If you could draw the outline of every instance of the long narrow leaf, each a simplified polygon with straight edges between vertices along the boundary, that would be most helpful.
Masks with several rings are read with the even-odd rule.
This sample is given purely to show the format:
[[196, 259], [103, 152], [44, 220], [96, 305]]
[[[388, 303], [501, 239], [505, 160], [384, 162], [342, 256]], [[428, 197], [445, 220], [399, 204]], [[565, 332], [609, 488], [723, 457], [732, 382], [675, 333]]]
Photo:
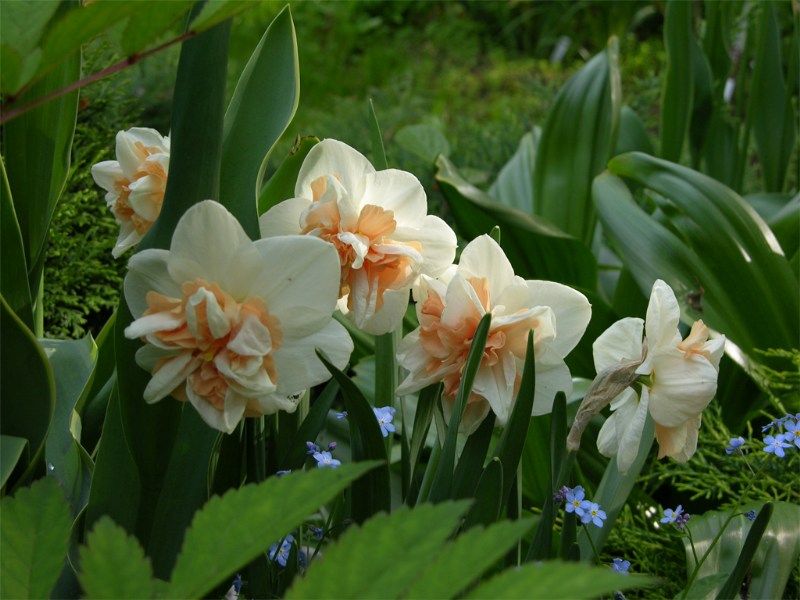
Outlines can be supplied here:
[[32, 303], [28, 281], [28, 272], [23, 241], [12, 198], [5, 167], [5, 162], [0, 159], [0, 252], [3, 258], [3, 266], [0, 272], [0, 292], [6, 300], [10, 307], [25, 325], [32, 331], [34, 327], [33, 318]]
[[692, 3], [678, 0], [668, 0], [666, 8], [664, 31], [664, 41], [667, 57], [667, 65], [662, 92], [661, 107], [661, 157], [671, 161], [679, 161], [688, 129], [692, 112], [692, 103], [694, 95], [694, 78], [692, 56]]

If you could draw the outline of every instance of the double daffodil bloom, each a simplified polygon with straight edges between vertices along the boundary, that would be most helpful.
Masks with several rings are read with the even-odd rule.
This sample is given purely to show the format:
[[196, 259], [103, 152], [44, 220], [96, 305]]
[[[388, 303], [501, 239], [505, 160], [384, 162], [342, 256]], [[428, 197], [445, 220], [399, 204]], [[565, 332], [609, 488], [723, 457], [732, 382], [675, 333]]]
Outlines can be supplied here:
[[224, 432], [231, 433], [243, 417], [270, 414], [279, 410], [294, 411], [302, 391], [331, 377], [314, 352], [319, 347], [339, 369], [345, 367], [354, 346], [344, 327], [332, 319], [339, 290], [338, 256], [331, 246], [316, 238], [291, 236], [251, 242], [236, 219], [221, 205], [208, 199], [193, 206], [181, 218], [173, 235], [170, 250], [147, 249], [132, 257], [124, 284], [124, 296], [135, 319], [124, 331], [127, 338], [141, 338], [147, 342], [136, 354], [137, 363], [153, 374], [143, 394], [149, 404], [169, 396], [190, 402], [209, 425]]
[[300, 170], [293, 199], [286, 200], [267, 211], [260, 220], [262, 237], [268, 238], [277, 235], [298, 234], [317, 237], [331, 244], [339, 255], [339, 307], [362, 331], [378, 335], [397, 329], [409, 303], [409, 292], [419, 274], [438, 276], [452, 263], [455, 255], [456, 237], [451, 228], [438, 217], [427, 215], [426, 195], [420, 182], [410, 173], [393, 169], [377, 171], [364, 156], [344, 143], [329, 139], [318, 144], [309, 152]]
[[112, 254], [116, 258], [130, 248], [138, 244], [158, 217], [163, 201], [168, 173], [170, 154], [170, 137], [162, 137], [156, 130], [148, 128], [133, 128], [126, 131], [119, 131], [116, 137], [116, 160], [97, 163], [90, 170], [96, 183], [107, 191], [105, 199], [120, 226], [120, 233]]
[[444, 381], [443, 404], [447, 417], [453, 407], [471, 342], [479, 322], [488, 311], [492, 314], [491, 326], [483, 356], [461, 425], [461, 431], [472, 433], [492, 409], [500, 426], [507, 422], [519, 387], [529, 331], [533, 330], [536, 367], [536, 392], [532, 414], [539, 415], [551, 412], [555, 394], [559, 391], [571, 393], [572, 383], [570, 373], [563, 359], [575, 346], [583, 335], [591, 316], [591, 307], [586, 297], [569, 287], [549, 281], [524, 280], [517, 276], [501, 248], [491, 237], [483, 235], [470, 242], [462, 252], [459, 264], [439, 280], [423, 276], [414, 292], [420, 327], [404, 338], [400, 344], [398, 360], [410, 373], [397, 390], [397, 394], [407, 394], [439, 381]]
[[709, 340], [709, 330], [700, 319], [694, 323], [688, 336], [683, 341], [678, 330], [680, 309], [673, 291], [664, 281], [657, 280], [653, 286], [645, 320], [637, 318], [625, 318], [614, 324], [597, 339], [593, 346], [595, 367], [599, 373], [620, 363], [641, 360], [643, 348], [643, 332], [646, 337], [644, 359], [634, 372], [639, 375], [641, 396], [630, 386], [611, 401], [612, 414], [605, 422], [598, 436], [597, 445], [600, 452], [609, 457], [616, 456], [619, 471], [623, 473], [629, 469], [637, 455], [648, 410], [655, 424], [655, 433], [659, 446], [659, 459], [668, 456], [685, 463], [695, 453], [702, 412], [716, 394], [719, 363], [725, 344], [724, 336]]

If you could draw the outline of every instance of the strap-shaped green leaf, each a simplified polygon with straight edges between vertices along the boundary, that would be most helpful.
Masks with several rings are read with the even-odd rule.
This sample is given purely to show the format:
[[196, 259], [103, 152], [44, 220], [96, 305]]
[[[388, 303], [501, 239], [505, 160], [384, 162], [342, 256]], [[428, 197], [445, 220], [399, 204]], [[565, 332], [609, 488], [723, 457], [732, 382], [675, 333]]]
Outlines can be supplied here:
[[3, 266], [0, 270], [0, 291], [10, 307], [30, 330], [34, 328], [31, 296], [28, 281], [27, 266], [23, 241], [8, 182], [4, 161], [0, 158], [0, 252], [3, 258]]
[[255, 240], [259, 237], [257, 205], [263, 176], [270, 153], [294, 116], [299, 100], [299, 68], [296, 37], [290, 10], [286, 6], [268, 27], [242, 73], [225, 116], [222, 150], [220, 200], [239, 220], [247, 233]]
[[508, 206], [520, 210], [525, 213], [532, 214], [533, 182], [533, 175], [538, 145], [541, 137], [541, 127], [535, 127], [530, 131], [524, 134], [515, 153], [501, 169], [495, 181], [489, 189], [488, 194]]
[[418, 480], [416, 472], [420, 457], [437, 404], [440, 400], [442, 386], [439, 382], [428, 386], [420, 391], [417, 401], [412, 433], [408, 451], [408, 471], [410, 479], [407, 492], [406, 501], [412, 507], [416, 501], [419, 490]]
[[0, 488], [4, 487], [10, 476], [24, 455], [28, 444], [27, 439], [8, 435], [0, 435]]
[[36, 468], [38, 460], [43, 454], [45, 440], [55, 411], [55, 384], [52, 370], [41, 347], [30, 331], [13, 312], [4, 298], [0, 297], [1, 304], [0, 323], [0, 344], [4, 350], [0, 368], [0, 411], [2, 415], [0, 422], [0, 433], [26, 439], [30, 445], [31, 463], [26, 473], [20, 476], [23, 481]]
[[2, 519], [0, 523], [0, 568], [2, 572], [0, 579], [0, 595], [4, 598], [48, 598], [61, 570], [68, 547], [71, 521], [68, 508], [60, 488], [53, 478], [47, 477], [26, 488], [19, 490], [15, 497], [5, 497], [0, 504]]
[[258, 201], [258, 212], [259, 216], [263, 215], [268, 209], [283, 201], [294, 197], [298, 174], [304, 160], [311, 148], [319, 142], [318, 138], [310, 136], [300, 138], [290, 152], [264, 186]]
[[757, 549], [774, 512], [774, 504], [768, 501], [759, 510], [755, 520], [746, 537], [742, 551], [730, 576], [718, 594], [717, 599], [734, 598], [738, 595]]
[[489, 232], [498, 224], [502, 231], [502, 247], [514, 268], [516, 274], [526, 278], [547, 279], [593, 290], [597, 284], [597, 262], [589, 247], [577, 239], [565, 233], [546, 220], [500, 204], [491, 197], [465, 180], [446, 157], [440, 156], [436, 163], [437, 169], [436, 178], [452, 212], [458, 233], [467, 240]]
[[108, 598], [129, 599], [145, 599], [154, 597], [155, 588], [150, 561], [136, 539], [128, 534], [108, 517], [103, 517], [94, 527], [87, 537], [87, 542], [80, 552], [80, 571], [79, 579], [86, 598], [99, 600]]
[[358, 388], [348, 376], [331, 364], [321, 351], [317, 350], [317, 355], [339, 385], [347, 411], [352, 453], [354, 461], [373, 460], [384, 461], [383, 465], [375, 469], [353, 485], [352, 506], [352, 518], [359, 523], [381, 511], [389, 511], [391, 505], [389, 475], [386, 450], [378, 422], [372, 407]]
[[671, 161], [679, 162], [691, 118], [694, 94], [694, 77], [692, 57], [693, 36], [692, 31], [692, 3], [677, 0], [669, 0], [666, 7], [664, 29], [664, 41], [667, 57], [667, 64], [662, 91], [660, 132], [661, 136], [661, 147], [660, 156]]
[[270, 478], [258, 485], [250, 485], [228, 492], [222, 497], [213, 497], [195, 516], [186, 534], [182, 549], [172, 574], [167, 596], [177, 598], [197, 598], [205, 596], [217, 585], [246, 565], [273, 543], [278, 541], [288, 534], [321, 505], [337, 495], [352, 482], [377, 466], [377, 462], [365, 462], [358, 464], [344, 465], [336, 469], [315, 469], [311, 471]]
[[535, 168], [533, 174], [533, 214], [543, 217], [562, 231], [590, 245], [594, 236], [596, 216], [591, 197], [591, 184], [593, 177], [603, 170], [616, 145], [621, 95], [617, 40], [612, 36], [606, 49], [594, 57], [575, 74], [560, 90], [548, 115], [537, 150]]

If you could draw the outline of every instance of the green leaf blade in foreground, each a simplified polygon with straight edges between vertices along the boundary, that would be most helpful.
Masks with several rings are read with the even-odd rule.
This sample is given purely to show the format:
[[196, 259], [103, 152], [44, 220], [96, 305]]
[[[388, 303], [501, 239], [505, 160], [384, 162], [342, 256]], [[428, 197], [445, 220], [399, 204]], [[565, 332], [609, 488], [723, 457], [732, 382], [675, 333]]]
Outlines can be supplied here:
[[14, 312], [32, 332], [34, 328], [32, 303], [28, 281], [28, 272], [22, 236], [13, 203], [7, 177], [4, 160], [0, 160], [0, 252], [3, 264], [0, 270], [0, 292]]
[[515, 153], [501, 169], [495, 181], [488, 190], [488, 194], [511, 208], [515, 208], [527, 214], [532, 214], [533, 206], [532, 202], [533, 194], [533, 176], [538, 146], [541, 136], [541, 128], [535, 127], [530, 131], [524, 134]]
[[259, 236], [257, 205], [266, 163], [274, 146], [292, 120], [299, 102], [299, 68], [295, 30], [288, 5], [276, 17], [267, 29], [243, 71], [225, 115], [222, 149], [220, 200], [239, 220], [250, 237], [256, 240]]
[[[759, 544], [752, 563], [749, 595], [753, 598], [781, 598], [792, 571], [800, 558], [800, 507], [786, 502], [775, 502], [772, 516]], [[718, 573], [732, 573], [737, 562], [749, 531], [754, 525], [743, 514], [734, 518], [725, 530], [719, 542], [712, 550], [700, 569], [697, 582], [690, 592], [690, 597], [695, 597], [695, 587], [705, 579]], [[691, 530], [698, 556], [703, 556], [729, 516], [728, 511], [713, 511], [691, 518]], [[694, 564], [691, 548], [684, 538], [684, 547], [687, 559], [687, 577], [691, 574]], [[717, 580], [708, 592], [719, 591], [726, 582], [727, 576]], [[748, 504], [739, 508], [743, 511], [752, 510], [761, 511], [761, 504]]]
[[95, 526], [87, 538], [87, 545], [80, 549], [81, 569], [79, 579], [86, 598], [99, 600], [108, 598], [125, 599], [141, 599], [153, 597], [155, 588], [150, 561], [137, 541], [109, 518], [104, 516]]
[[49, 598], [52, 589], [61, 571], [68, 548], [71, 522], [69, 511], [61, 490], [53, 478], [46, 477], [29, 488], [21, 489], [14, 498], [5, 497], [0, 504], [2, 515], [0, 522], [0, 569], [2, 573], [0, 580], [0, 595], [4, 598]]
[[186, 534], [182, 550], [172, 575], [167, 597], [198, 598], [210, 592], [217, 585], [248, 563], [271, 544], [289, 533], [322, 504], [332, 499], [352, 482], [376, 466], [375, 461], [356, 464], [344, 465], [336, 469], [315, 469], [311, 471], [270, 478], [258, 485], [248, 485], [211, 499], [196, 515]]
[[613, 36], [606, 49], [594, 57], [574, 76], [561, 89], [548, 115], [537, 151], [533, 179], [533, 214], [543, 217], [562, 231], [590, 246], [594, 235], [596, 215], [591, 196], [592, 178], [603, 170], [615, 147], [619, 120], [621, 89], [618, 61], [618, 42]]
[[559, 600], [588, 599], [611, 594], [615, 591], [648, 586], [655, 583], [653, 578], [638, 574], [622, 575], [604, 567], [592, 567], [574, 563], [545, 562], [536, 564], [527, 564], [518, 569], [508, 569], [467, 594], [466, 598], [493, 600], [498, 598], [526, 600]]
[[[469, 502], [455, 502], [444, 502], [437, 505], [420, 505], [413, 509], [402, 508], [389, 515], [385, 514], [377, 515], [359, 528], [353, 528], [325, 550], [325, 559], [311, 566], [306, 577], [297, 580], [286, 598], [398, 598], [415, 581], [419, 573], [440, 554], [448, 537], [452, 534]], [[398, 560], [397, 549], [413, 549]]]
[[489, 232], [498, 224], [502, 232], [501, 246], [508, 257], [517, 275], [530, 279], [548, 279], [582, 288], [595, 289], [597, 285], [597, 262], [589, 247], [577, 239], [568, 235], [540, 217], [533, 216], [501, 204], [481, 190], [467, 182], [446, 157], [440, 156], [436, 163], [437, 170], [436, 179], [454, 216], [456, 227], [460, 235], [468, 240]]

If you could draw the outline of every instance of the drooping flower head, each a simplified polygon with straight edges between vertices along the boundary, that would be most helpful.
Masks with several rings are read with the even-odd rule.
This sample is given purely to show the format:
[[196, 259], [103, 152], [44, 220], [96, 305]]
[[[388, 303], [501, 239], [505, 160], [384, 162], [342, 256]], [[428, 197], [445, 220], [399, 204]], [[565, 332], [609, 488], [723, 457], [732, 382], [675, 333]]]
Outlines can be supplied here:
[[195, 205], [184, 214], [175, 228], [170, 250], [148, 249], [136, 254], [130, 261], [124, 285], [125, 298], [135, 319], [125, 330], [126, 338], [142, 338], [147, 342], [136, 354], [137, 363], [153, 374], [143, 394], [149, 404], [171, 395], [180, 400], [188, 400], [210, 426], [230, 434], [243, 417], [275, 413], [279, 410], [294, 411], [302, 391], [329, 378], [329, 374], [315, 354], [315, 348], [321, 348], [339, 369], [347, 363], [353, 344], [344, 328], [332, 319], [337, 293], [336, 254], [329, 245], [317, 239], [293, 236], [251, 242], [236, 219], [221, 205], [208, 199]]
[[645, 322], [638, 318], [625, 318], [614, 324], [597, 339], [593, 346], [595, 366], [598, 373], [618, 363], [642, 359], [643, 332], [646, 336], [647, 354], [635, 372], [645, 378], [640, 395], [630, 386], [611, 401], [612, 414], [603, 425], [597, 440], [598, 450], [607, 457], [616, 456], [619, 470], [623, 473], [629, 469], [637, 455], [648, 410], [655, 424], [655, 434], [659, 444], [659, 458], [666, 456], [685, 463], [695, 453], [702, 412], [716, 394], [719, 363], [725, 344], [724, 335], [709, 340], [709, 331], [702, 321], [695, 321], [687, 338], [682, 340], [678, 329], [680, 310], [674, 292], [664, 281], [657, 280], [653, 286]]
[[297, 234], [317, 237], [329, 243], [336, 249], [339, 259], [339, 308], [351, 318], [357, 327], [368, 333], [381, 334], [396, 329], [401, 322], [409, 301], [409, 292], [418, 275], [439, 276], [452, 262], [455, 255], [456, 240], [454, 232], [438, 217], [427, 215], [427, 201], [423, 187], [413, 174], [393, 169], [376, 171], [367, 159], [356, 150], [339, 141], [327, 139], [313, 147], [304, 161], [298, 176], [294, 198], [278, 204], [263, 215], [260, 222], [262, 237]]
[[160, 212], [165, 192], [170, 160], [170, 137], [162, 137], [156, 130], [148, 128], [132, 128], [127, 131], [118, 131], [116, 138], [116, 160], [97, 163], [92, 167], [91, 172], [95, 182], [107, 192], [105, 199], [120, 226], [120, 233], [112, 254], [117, 257], [140, 242], [157, 218]]
[[551, 412], [555, 394], [560, 391], [570, 394], [572, 387], [570, 372], [563, 359], [578, 343], [590, 321], [591, 307], [585, 296], [566, 286], [549, 281], [525, 280], [517, 276], [500, 246], [488, 234], [471, 241], [462, 252], [459, 264], [438, 280], [423, 276], [414, 291], [420, 327], [404, 338], [399, 346], [398, 361], [411, 372], [396, 392], [401, 395], [412, 392], [438, 381], [444, 381], [443, 403], [447, 417], [452, 410], [471, 343], [480, 320], [489, 311], [493, 317], [484, 352], [460, 428], [467, 433], [473, 432], [492, 409], [499, 425], [503, 426], [509, 418], [521, 377], [529, 332], [533, 330], [536, 367], [536, 392], [533, 408], [534, 416]]

